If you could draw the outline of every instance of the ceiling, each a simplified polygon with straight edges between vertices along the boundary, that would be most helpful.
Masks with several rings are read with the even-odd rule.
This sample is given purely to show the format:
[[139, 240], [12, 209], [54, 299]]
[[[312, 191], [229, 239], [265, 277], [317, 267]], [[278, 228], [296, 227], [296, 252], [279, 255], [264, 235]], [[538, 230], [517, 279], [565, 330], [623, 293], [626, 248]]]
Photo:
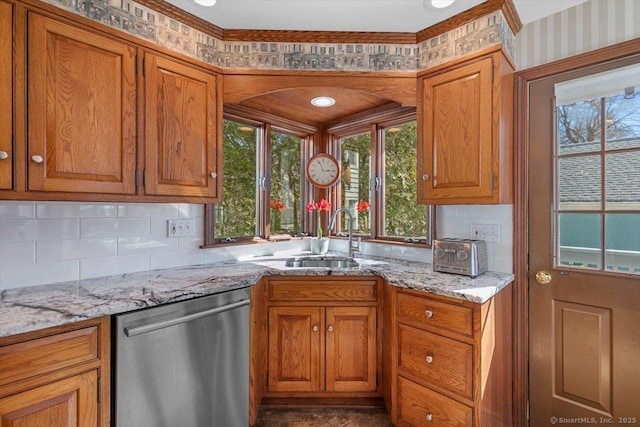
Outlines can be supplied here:
[[[220, 0], [212, 7], [200, 6], [192, 0], [166, 0], [166, 1], [223, 29], [270, 30], [339, 31], [394, 32], [406, 32], [415, 33], [484, 2], [484, 0], [458, 0], [449, 8], [438, 10], [424, 5], [423, 0]], [[587, 0], [512, 0], [523, 25], [581, 3]]]
[[[484, 2], [486, 0], [458, 0], [449, 8], [438, 10], [424, 4], [424, 0], [220, 0], [212, 7], [203, 7], [190, 0], [164, 0], [192, 14], [225, 30], [248, 30], [377, 32], [416, 33]], [[351, 90], [344, 87], [321, 86], [315, 83], [309, 87], [292, 88], [285, 90], [270, 90], [258, 91], [246, 97], [238, 97], [231, 102], [267, 113], [320, 127], [361, 112], [392, 108], [404, 104], [391, 96], [381, 96], [369, 90]], [[580, 3], [587, 0], [512, 0], [523, 25]], [[319, 95], [335, 97], [337, 103], [329, 108], [312, 107], [308, 100]], [[233, 82], [231, 78], [225, 81], [225, 92]], [[242, 81], [235, 86], [242, 87], [246, 84]]]

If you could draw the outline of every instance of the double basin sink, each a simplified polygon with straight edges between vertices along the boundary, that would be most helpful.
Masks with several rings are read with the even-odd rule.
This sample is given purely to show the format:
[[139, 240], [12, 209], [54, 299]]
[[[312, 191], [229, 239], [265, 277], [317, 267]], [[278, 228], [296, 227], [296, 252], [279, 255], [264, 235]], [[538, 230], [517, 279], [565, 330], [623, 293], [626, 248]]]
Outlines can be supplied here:
[[360, 264], [355, 259], [347, 257], [335, 257], [337, 256], [327, 257], [300, 256], [298, 257], [292, 257], [285, 260], [285, 267], [296, 268], [322, 268], [345, 269], [355, 269], [360, 268]]

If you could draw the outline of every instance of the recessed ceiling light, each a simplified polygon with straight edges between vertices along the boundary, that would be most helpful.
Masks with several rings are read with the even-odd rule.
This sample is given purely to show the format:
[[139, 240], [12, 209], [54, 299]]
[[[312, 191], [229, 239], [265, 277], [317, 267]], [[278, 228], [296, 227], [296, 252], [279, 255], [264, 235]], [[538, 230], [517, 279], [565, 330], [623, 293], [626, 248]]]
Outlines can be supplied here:
[[325, 96], [314, 97], [310, 102], [313, 105], [317, 107], [329, 107], [335, 104], [335, 99]]
[[209, 7], [213, 6], [215, 5], [217, 0], [194, 0], [195, 2], [196, 3], [202, 6]]
[[[454, 2], [456, 0], [429, 0], [428, 4], [432, 7], [438, 9], [442, 9], [451, 6]], [[425, 3], [427, 3], [427, 0], [425, 0]]]

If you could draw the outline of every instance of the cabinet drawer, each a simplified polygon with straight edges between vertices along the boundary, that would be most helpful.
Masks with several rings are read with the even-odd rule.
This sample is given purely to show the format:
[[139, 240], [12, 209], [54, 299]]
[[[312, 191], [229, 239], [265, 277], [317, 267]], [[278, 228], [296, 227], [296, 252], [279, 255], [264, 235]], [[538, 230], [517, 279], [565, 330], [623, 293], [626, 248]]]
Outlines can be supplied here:
[[278, 280], [271, 280], [269, 283], [269, 297], [271, 301], [293, 301], [297, 302], [304, 301], [366, 301], [375, 302], [377, 298], [377, 283], [375, 279], [363, 281], [338, 281], [334, 280], [306, 282], [301, 281]]
[[444, 329], [463, 334], [469, 336], [473, 336], [473, 312], [471, 308], [446, 303], [427, 298], [405, 294], [400, 292], [397, 299], [398, 313], [399, 321], [404, 319], [440, 329]]
[[398, 402], [399, 406], [398, 417], [399, 425], [410, 426], [422, 426], [429, 427], [433, 426], [444, 427], [471, 427], [473, 422], [472, 419], [472, 408], [443, 396], [425, 387], [419, 385], [399, 376], [398, 387]]
[[399, 358], [399, 368], [429, 382], [452, 391], [464, 397], [473, 399], [473, 346], [435, 334], [399, 323], [398, 328]]
[[82, 363], [99, 359], [98, 338], [98, 327], [94, 326], [47, 337], [40, 338], [3, 347], [0, 347], [0, 386], [72, 366]]

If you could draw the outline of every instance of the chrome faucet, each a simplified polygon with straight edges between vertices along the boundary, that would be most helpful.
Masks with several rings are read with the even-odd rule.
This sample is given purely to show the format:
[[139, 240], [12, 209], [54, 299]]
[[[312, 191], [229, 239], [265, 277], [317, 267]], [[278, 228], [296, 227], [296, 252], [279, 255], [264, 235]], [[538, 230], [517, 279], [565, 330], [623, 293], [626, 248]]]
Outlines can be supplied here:
[[360, 247], [359, 242], [357, 244], [355, 248], [353, 245], [353, 226], [354, 218], [352, 214], [349, 209], [345, 208], [339, 208], [331, 216], [328, 228], [331, 230], [334, 228], [336, 220], [337, 214], [342, 211], [346, 213], [348, 217], [348, 256], [353, 257], [354, 251], [358, 251]]

